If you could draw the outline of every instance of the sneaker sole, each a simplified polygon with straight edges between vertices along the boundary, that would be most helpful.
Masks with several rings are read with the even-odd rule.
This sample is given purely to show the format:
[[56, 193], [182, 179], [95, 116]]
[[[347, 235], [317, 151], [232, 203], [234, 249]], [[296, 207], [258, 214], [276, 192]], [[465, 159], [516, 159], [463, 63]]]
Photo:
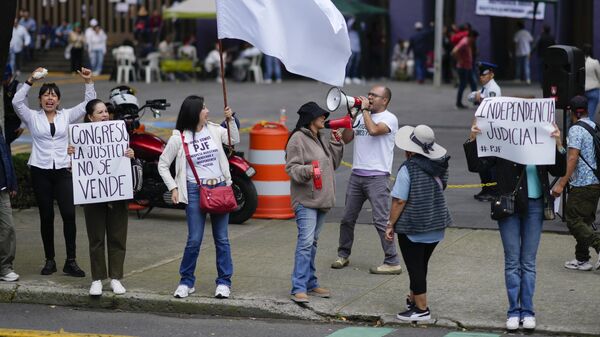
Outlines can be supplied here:
[[418, 321], [422, 321], [431, 320], [431, 315], [423, 316], [419, 317], [415, 317], [409, 318], [411, 317], [406, 317], [399, 315], [398, 315], [395, 317], [399, 320], [406, 321], [413, 321], [411, 322]]
[[222, 294], [217, 294], [216, 293], [215, 298], [222, 299], [226, 299], [230, 297], [228, 296], [226, 296]]
[[381, 275], [400, 275], [402, 272], [402, 270], [394, 271], [379, 271], [371, 269], [368, 271], [372, 274]]
[[185, 298], [194, 293], [195, 292], [195, 288], [190, 288], [188, 292], [188, 295], [187, 296], [183, 296], [183, 297], [179, 295], [174, 295], [175, 298]]
[[335, 263], [331, 265], [331, 268], [334, 269], [342, 269], [347, 266], [349, 265], [349, 261], [347, 261], [347, 262], [343, 264], [339, 264]]
[[292, 296], [290, 299], [294, 302], [300, 304], [304, 304], [309, 303], [309, 300], [307, 299], [298, 299]]
[[328, 293], [329, 294], [322, 294], [314, 292], [308, 292], [308, 295], [311, 296], [323, 298], [329, 298], [332, 296]]
[[0, 278], [0, 281], [9, 282], [13, 282], [18, 281], [19, 278]]

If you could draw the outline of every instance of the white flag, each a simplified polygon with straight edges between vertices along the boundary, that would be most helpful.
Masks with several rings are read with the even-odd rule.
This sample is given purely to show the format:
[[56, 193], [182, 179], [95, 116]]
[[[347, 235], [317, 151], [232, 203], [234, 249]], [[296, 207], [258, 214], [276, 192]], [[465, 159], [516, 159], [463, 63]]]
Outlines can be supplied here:
[[281, 60], [288, 71], [315, 79], [336, 86], [343, 86], [346, 65], [351, 53], [347, 28], [343, 16], [330, 0], [216, 0], [217, 6], [217, 22], [219, 39], [228, 38], [241, 39], [252, 44], [264, 53], [275, 57]]

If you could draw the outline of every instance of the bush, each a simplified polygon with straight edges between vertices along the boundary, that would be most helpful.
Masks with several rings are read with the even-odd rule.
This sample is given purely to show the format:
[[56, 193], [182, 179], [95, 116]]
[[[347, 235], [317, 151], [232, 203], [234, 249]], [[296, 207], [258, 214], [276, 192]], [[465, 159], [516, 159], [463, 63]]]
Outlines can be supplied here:
[[30, 171], [27, 164], [30, 154], [28, 153], [20, 153], [12, 156], [13, 163], [16, 174], [18, 189], [17, 195], [13, 198], [11, 198], [11, 204], [13, 208], [19, 209], [23, 209], [37, 206], [31, 183]]

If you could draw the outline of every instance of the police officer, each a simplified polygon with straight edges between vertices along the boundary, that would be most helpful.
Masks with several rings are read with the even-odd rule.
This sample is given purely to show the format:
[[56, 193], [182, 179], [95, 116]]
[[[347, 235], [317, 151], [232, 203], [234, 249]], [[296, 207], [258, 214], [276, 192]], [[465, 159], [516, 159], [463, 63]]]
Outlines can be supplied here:
[[[468, 97], [469, 101], [477, 105], [482, 102], [484, 98], [491, 97], [497, 97], [501, 96], [501, 90], [500, 88], [494, 79], [494, 71], [497, 67], [497, 65], [492, 63], [481, 61], [483, 62], [479, 62], [479, 78], [482, 85], [483, 86], [481, 90], [472, 92]], [[481, 191], [473, 197], [479, 201], [493, 201], [496, 194], [497, 194], [497, 190], [495, 186], [483, 186]], [[493, 168], [479, 173], [482, 184], [490, 183], [495, 181], [495, 170]]]

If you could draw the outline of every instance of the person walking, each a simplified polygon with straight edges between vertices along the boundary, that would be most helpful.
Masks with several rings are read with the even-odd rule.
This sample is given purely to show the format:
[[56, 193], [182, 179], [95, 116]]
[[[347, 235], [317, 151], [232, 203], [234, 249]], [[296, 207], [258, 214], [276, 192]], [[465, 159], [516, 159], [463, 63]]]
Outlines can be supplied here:
[[78, 73], [85, 83], [85, 94], [83, 102], [72, 108], [60, 109], [61, 91], [55, 83], [44, 83], [40, 88], [38, 97], [41, 110], [30, 109], [27, 105], [27, 95], [36, 79], [38, 73], [43, 72], [44, 68], [37, 68], [29, 77], [15, 95], [12, 102], [17, 114], [30, 131], [32, 139], [32, 150], [28, 163], [30, 169], [32, 186], [38, 207], [41, 225], [41, 232], [46, 262], [41, 271], [41, 275], [50, 275], [57, 271], [55, 260], [54, 237], [54, 200], [57, 201], [63, 221], [63, 230], [66, 246], [66, 261], [62, 271], [70, 276], [85, 277], [85, 272], [79, 268], [76, 262], [76, 233], [75, 210], [73, 198], [73, 184], [70, 170], [70, 160], [67, 153], [68, 141], [68, 126], [82, 118], [85, 113], [85, 107], [88, 102], [96, 97], [91, 70], [82, 67]]
[[78, 70], [83, 66], [84, 49], [86, 41], [85, 42], [85, 37], [82, 32], [81, 25], [77, 22], [75, 22], [73, 30], [69, 34], [68, 40], [71, 47], [70, 53], [71, 71], [75, 73]]
[[26, 48], [30, 45], [31, 37], [27, 30], [24, 26], [20, 25], [18, 19], [15, 19], [12, 32], [12, 37], [10, 41], [9, 48], [9, 63], [14, 72], [18, 75], [20, 72], [22, 63], [26, 52]]
[[585, 70], [586, 74], [585, 81], [585, 95], [588, 101], [588, 105], [587, 110], [589, 119], [595, 123], [595, 115], [600, 98], [600, 62], [596, 59], [593, 58], [592, 51], [592, 47], [589, 43], [583, 46], [583, 50], [585, 57]]
[[[90, 296], [101, 296], [103, 290], [102, 282], [109, 276], [111, 280], [110, 285], [113, 293], [120, 295], [127, 291], [122, 284], [124, 260], [125, 260], [128, 222], [128, 200], [122, 200], [105, 202], [88, 204], [83, 205], [89, 244], [90, 265], [92, 277], [92, 282], [89, 292]], [[86, 114], [83, 121], [92, 123], [109, 121], [109, 113], [105, 104], [100, 99], [93, 99], [86, 104]], [[134, 158], [134, 151], [129, 147], [124, 154], [128, 158]], [[108, 253], [108, 274], [107, 269], [105, 246]], [[74, 147], [69, 147], [69, 155], [73, 154]]]
[[[174, 294], [175, 298], [184, 298], [195, 292], [195, 270], [208, 213], [200, 209], [200, 184], [208, 189], [232, 184], [231, 175], [227, 157], [222, 145], [228, 143], [228, 130], [208, 120], [209, 109], [205, 106], [203, 97], [193, 95], [187, 97], [183, 102], [177, 118], [176, 127], [159, 159], [158, 170], [172, 196], [172, 202], [186, 204], [186, 213], [188, 228], [188, 237], [179, 271], [181, 278], [178, 286]], [[220, 214], [211, 215], [212, 232], [216, 250], [217, 273], [215, 298], [229, 298], [233, 268], [228, 232], [229, 213]], [[239, 131], [232, 117], [233, 113], [230, 108], [226, 106], [224, 113], [230, 134], [232, 144], [239, 143]], [[175, 178], [171, 177], [170, 166], [175, 161]], [[193, 162], [193, 167], [188, 163]]]
[[472, 71], [472, 63], [473, 58], [471, 46], [479, 35], [477, 31], [469, 31], [467, 35], [462, 38], [453, 49], [451, 53], [456, 59], [456, 66], [459, 77], [459, 84], [456, 99], [456, 108], [461, 109], [465, 109], [466, 107], [462, 102], [463, 93], [468, 81], [472, 92], [473, 91], [477, 90], [475, 81], [473, 80]]
[[274, 75], [275, 83], [281, 83], [282, 79], [280, 61], [275, 57], [265, 54], [263, 56], [265, 67], [264, 83], [268, 84], [272, 83]]
[[421, 321], [431, 319], [431, 313], [427, 303], [427, 280], [428, 263], [436, 246], [444, 237], [445, 228], [451, 225], [452, 221], [443, 192], [447, 186], [449, 158], [446, 154], [446, 150], [435, 142], [435, 134], [429, 126], [420, 125], [416, 127], [405, 126], [399, 129], [395, 138], [395, 143], [397, 147], [405, 151], [406, 160], [399, 169], [392, 192], [392, 204], [389, 218], [386, 229], [386, 239], [393, 242], [394, 232], [398, 234], [399, 246], [409, 274], [410, 284], [410, 293], [407, 298], [407, 310], [397, 314], [397, 319], [405, 321]]
[[[593, 131], [597, 125], [589, 118], [587, 98], [579, 95], [571, 99], [566, 109], [570, 112], [572, 125], [568, 133], [568, 155], [566, 173], [555, 185], [552, 190], [552, 194], [557, 197], [561, 195], [567, 185], [570, 185], [565, 211], [565, 215], [567, 219], [567, 226], [570, 232], [575, 238], [577, 243], [575, 247], [575, 259], [564, 263], [565, 268], [573, 270], [588, 271], [594, 269], [600, 269], [600, 235], [593, 230], [592, 226], [596, 216], [596, 211], [600, 195], [600, 181], [593, 171], [597, 166], [593, 135], [586, 129], [586, 125]], [[598, 259], [594, 266], [590, 262], [591, 257], [589, 251], [590, 247], [594, 248], [598, 254]]]
[[104, 59], [107, 49], [107, 36], [103, 29], [99, 25], [95, 25], [92, 32], [91, 32], [88, 37], [86, 33], [86, 42], [88, 46], [88, 51], [90, 54], [90, 58], [91, 68], [95, 76], [100, 75], [102, 72]]
[[10, 145], [5, 140], [0, 130], [0, 281], [10, 282], [14, 282], [18, 280], [20, 276], [14, 271], [13, 265], [16, 249], [16, 236], [14, 226], [10, 197], [16, 196], [17, 186], [17, 180], [10, 152]]
[[412, 52], [414, 56], [414, 76], [418, 84], [423, 84], [425, 80], [427, 69], [426, 71], [427, 52], [430, 51], [428, 43], [428, 38], [429, 30], [424, 30], [422, 22], [417, 22], [414, 24], [415, 32], [410, 38], [409, 41], [409, 45], [407, 53]]
[[395, 245], [385, 239], [385, 230], [390, 208], [389, 176], [392, 168], [394, 144], [394, 137], [398, 127], [398, 121], [395, 115], [386, 109], [392, 98], [391, 90], [385, 86], [377, 85], [369, 90], [368, 97], [360, 96], [362, 113], [356, 117], [355, 128], [343, 130], [342, 139], [345, 145], [355, 139], [353, 158], [352, 173], [348, 182], [344, 212], [340, 226], [338, 256], [330, 268], [339, 269], [348, 266], [354, 240], [354, 228], [359, 214], [365, 201], [369, 200], [372, 207], [372, 218], [373, 224], [378, 233], [385, 257], [383, 263], [379, 266], [370, 268], [370, 273], [379, 274], [400, 274], [402, 270], [398, 254]]
[[516, 67], [515, 68], [516, 73], [515, 76], [515, 81], [523, 80], [524, 79], [527, 84], [531, 84], [530, 63], [531, 45], [533, 41], [533, 38], [530, 33], [526, 30], [523, 22], [519, 21], [517, 24], [518, 31], [515, 34], [513, 40], [515, 44]]
[[286, 171], [291, 179], [291, 189], [292, 207], [294, 208], [298, 232], [292, 280], [291, 300], [298, 303], [308, 303], [308, 294], [325, 298], [330, 297], [330, 290], [320, 287], [316, 274], [315, 260], [319, 235], [322, 228], [326, 214], [335, 204], [335, 179], [334, 170], [338, 168], [343, 156], [343, 144], [340, 130], [334, 130], [331, 134], [331, 138], [328, 142], [319, 131], [325, 127], [325, 121], [330, 113], [321, 108], [314, 102], [307, 102], [298, 109], [299, 118], [295, 128], [291, 133], [286, 146]]
[[521, 321], [524, 329], [531, 330], [536, 328], [536, 317], [533, 302], [536, 279], [536, 258], [545, 216], [544, 209], [553, 209], [553, 199], [550, 193], [549, 174], [559, 178], [565, 174], [566, 151], [562, 146], [560, 131], [556, 125], [551, 135], [556, 140], [555, 163], [551, 165], [522, 165], [509, 160], [498, 157], [477, 157], [477, 145], [476, 136], [482, 132], [473, 121], [469, 141], [464, 145], [469, 168], [479, 171], [492, 167], [496, 168], [499, 195], [514, 194], [514, 213], [498, 220], [499, 230], [504, 251], [504, 259], [505, 265], [504, 272], [508, 303], [506, 329], [510, 331], [518, 330]]

